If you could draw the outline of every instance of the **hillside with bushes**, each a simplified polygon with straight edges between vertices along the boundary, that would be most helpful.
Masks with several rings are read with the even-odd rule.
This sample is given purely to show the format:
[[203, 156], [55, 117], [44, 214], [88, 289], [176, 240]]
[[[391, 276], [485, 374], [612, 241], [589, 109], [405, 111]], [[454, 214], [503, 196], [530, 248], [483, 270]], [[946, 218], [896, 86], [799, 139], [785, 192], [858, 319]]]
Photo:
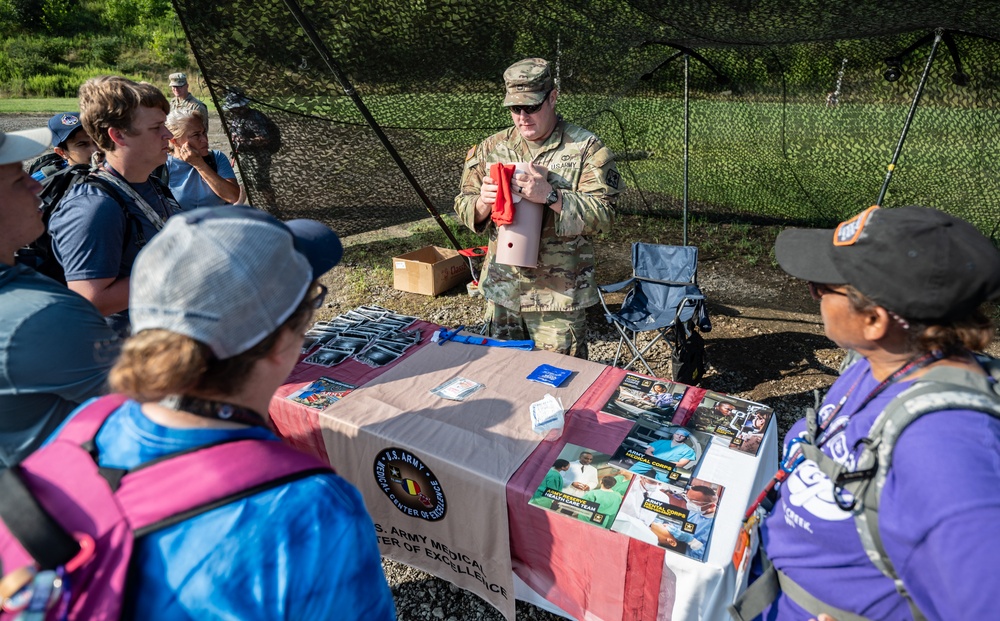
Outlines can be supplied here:
[[0, 97], [75, 97], [80, 83], [93, 76], [112, 73], [165, 85], [168, 73], [179, 70], [190, 70], [196, 66], [179, 21], [169, 0], [0, 0]]

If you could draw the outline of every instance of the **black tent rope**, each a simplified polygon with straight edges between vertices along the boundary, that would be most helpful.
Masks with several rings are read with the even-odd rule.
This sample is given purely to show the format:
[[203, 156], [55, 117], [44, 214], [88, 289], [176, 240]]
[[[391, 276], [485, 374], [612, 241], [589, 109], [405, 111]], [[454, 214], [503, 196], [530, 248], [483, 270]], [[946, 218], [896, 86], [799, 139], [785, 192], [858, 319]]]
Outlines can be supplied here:
[[308, 38], [319, 55], [338, 81], [345, 93], [350, 98], [412, 187], [431, 215], [444, 232], [455, 249], [461, 251], [462, 247], [402, 158], [382, 129], [374, 118], [346, 75], [335, 61], [311, 24], [294, 0], [283, 0], [285, 4]]

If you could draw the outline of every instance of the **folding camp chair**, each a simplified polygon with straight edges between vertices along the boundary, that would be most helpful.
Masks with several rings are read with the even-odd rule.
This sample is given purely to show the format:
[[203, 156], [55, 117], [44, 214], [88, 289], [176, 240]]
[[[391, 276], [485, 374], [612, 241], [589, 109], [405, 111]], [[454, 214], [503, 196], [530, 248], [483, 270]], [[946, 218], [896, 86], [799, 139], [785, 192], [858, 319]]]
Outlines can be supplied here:
[[[669, 343], [676, 367], [677, 354], [690, 344], [704, 347], [700, 336], [694, 331], [709, 332], [711, 328], [705, 299], [697, 285], [697, 248], [692, 246], [670, 246], [637, 242], [632, 245], [633, 276], [628, 280], [610, 285], [597, 287], [607, 320], [617, 328], [620, 338], [613, 366], [618, 366], [624, 344], [633, 358], [622, 368], [629, 369], [639, 361], [650, 375], [654, 374], [645, 356], [655, 344], [663, 340]], [[612, 313], [606, 302], [604, 295], [621, 291], [631, 286], [618, 311]], [[686, 373], [684, 377], [678, 377], [678, 368], [673, 368], [672, 373], [674, 380], [694, 384], [701, 374]], [[639, 350], [638, 338], [640, 332], [657, 331], [651, 341]]]

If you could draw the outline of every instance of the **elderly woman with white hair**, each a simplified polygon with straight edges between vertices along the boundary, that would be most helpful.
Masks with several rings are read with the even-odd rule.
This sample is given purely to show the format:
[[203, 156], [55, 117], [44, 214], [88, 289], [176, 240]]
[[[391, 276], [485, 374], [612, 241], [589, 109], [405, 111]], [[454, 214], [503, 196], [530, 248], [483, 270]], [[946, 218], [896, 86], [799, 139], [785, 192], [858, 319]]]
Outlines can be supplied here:
[[240, 187], [236, 180], [236, 175], [228, 159], [221, 151], [209, 149], [209, 143], [203, 120], [197, 110], [186, 108], [179, 108], [171, 111], [166, 120], [166, 126], [174, 136], [171, 140], [171, 154], [166, 164], [166, 182], [177, 201], [186, 210], [236, 203], [240, 196]]

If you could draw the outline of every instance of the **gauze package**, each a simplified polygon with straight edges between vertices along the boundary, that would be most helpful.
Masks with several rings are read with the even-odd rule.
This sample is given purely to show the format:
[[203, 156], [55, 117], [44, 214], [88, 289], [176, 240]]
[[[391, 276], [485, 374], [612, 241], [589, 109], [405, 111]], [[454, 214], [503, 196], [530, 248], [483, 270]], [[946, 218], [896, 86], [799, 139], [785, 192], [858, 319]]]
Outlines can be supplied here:
[[555, 440], [561, 437], [564, 426], [564, 410], [561, 400], [547, 394], [540, 400], [530, 404], [530, 413], [533, 432], [546, 436], [546, 440]]

